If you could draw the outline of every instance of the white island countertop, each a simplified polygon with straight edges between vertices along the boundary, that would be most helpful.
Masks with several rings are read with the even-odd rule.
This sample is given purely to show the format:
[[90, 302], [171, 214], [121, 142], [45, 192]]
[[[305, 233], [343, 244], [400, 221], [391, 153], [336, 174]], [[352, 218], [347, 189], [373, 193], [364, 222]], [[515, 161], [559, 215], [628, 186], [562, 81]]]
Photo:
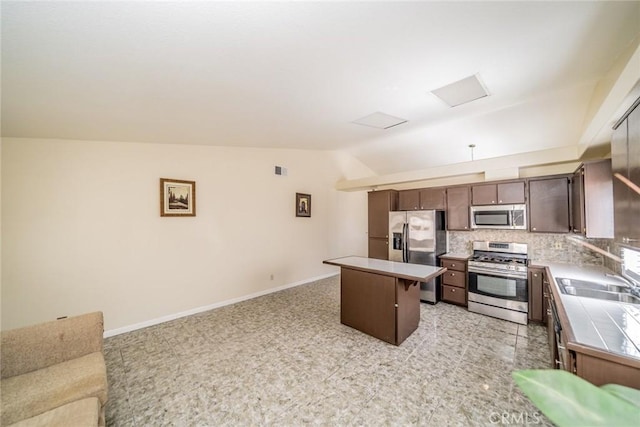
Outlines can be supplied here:
[[447, 268], [417, 264], [413, 264], [391, 261], [355, 256], [344, 257], [322, 261], [323, 263], [348, 268], [394, 277], [422, 282], [425, 282], [444, 273]]

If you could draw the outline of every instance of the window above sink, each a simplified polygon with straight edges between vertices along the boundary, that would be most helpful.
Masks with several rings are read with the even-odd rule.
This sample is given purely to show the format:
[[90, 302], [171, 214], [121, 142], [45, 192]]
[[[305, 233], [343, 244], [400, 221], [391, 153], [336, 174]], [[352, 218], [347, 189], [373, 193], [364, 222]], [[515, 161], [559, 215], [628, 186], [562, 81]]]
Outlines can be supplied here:
[[629, 248], [623, 247], [621, 253], [622, 251], [622, 275], [626, 278], [634, 282], [638, 285], [640, 285], [640, 251], [631, 249]]

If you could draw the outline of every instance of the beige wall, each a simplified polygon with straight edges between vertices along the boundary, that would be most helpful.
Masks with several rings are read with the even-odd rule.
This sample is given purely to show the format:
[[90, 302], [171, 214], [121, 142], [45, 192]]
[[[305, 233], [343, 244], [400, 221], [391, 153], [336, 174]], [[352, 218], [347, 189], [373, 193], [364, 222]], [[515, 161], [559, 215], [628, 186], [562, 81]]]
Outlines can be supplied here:
[[[58, 317], [96, 310], [104, 311], [107, 332], [116, 333], [207, 307], [219, 305], [338, 272], [336, 268], [321, 264], [323, 259], [351, 254], [366, 255], [366, 192], [345, 193], [334, 189], [336, 181], [367, 176], [372, 172], [350, 157], [333, 152], [215, 147], [182, 145], [16, 139], [2, 139], [2, 329], [9, 329]], [[168, 218], [159, 216], [159, 177], [197, 181], [197, 216], [193, 218]], [[295, 218], [295, 192], [312, 193], [312, 218]], [[275, 164], [288, 168], [288, 176], [275, 176]]]

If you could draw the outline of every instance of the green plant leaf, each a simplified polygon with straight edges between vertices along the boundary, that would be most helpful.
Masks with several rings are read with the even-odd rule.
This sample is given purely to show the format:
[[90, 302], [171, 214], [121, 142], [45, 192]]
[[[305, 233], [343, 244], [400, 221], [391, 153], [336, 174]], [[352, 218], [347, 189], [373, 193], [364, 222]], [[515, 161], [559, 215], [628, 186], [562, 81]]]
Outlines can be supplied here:
[[640, 390], [616, 384], [608, 384], [600, 387], [602, 389], [618, 397], [627, 401], [640, 408]]
[[577, 376], [562, 370], [520, 370], [512, 373], [515, 382], [535, 405], [554, 423], [560, 427], [581, 425], [596, 426], [637, 426], [640, 412], [636, 406], [608, 391], [602, 389]]

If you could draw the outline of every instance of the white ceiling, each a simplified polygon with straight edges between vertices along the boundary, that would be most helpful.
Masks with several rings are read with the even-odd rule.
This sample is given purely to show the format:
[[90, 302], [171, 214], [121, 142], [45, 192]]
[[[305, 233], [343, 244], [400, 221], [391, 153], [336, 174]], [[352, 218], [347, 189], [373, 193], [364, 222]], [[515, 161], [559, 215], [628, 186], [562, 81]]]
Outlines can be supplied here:
[[[334, 150], [347, 150], [381, 176], [470, 161], [469, 144], [476, 144], [473, 157], [477, 160], [577, 145], [588, 124], [589, 106], [596, 86], [624, 51], [637, 41], [640, 30], [640, 2], [268, 2], [2, 2], [2, 136]], [[451, 109], [429, 91], [477, 73], [491, 95]], [[356, 119], [378, 112], [406, 119], [406, 123], [385, 130], [353, 124]]]

